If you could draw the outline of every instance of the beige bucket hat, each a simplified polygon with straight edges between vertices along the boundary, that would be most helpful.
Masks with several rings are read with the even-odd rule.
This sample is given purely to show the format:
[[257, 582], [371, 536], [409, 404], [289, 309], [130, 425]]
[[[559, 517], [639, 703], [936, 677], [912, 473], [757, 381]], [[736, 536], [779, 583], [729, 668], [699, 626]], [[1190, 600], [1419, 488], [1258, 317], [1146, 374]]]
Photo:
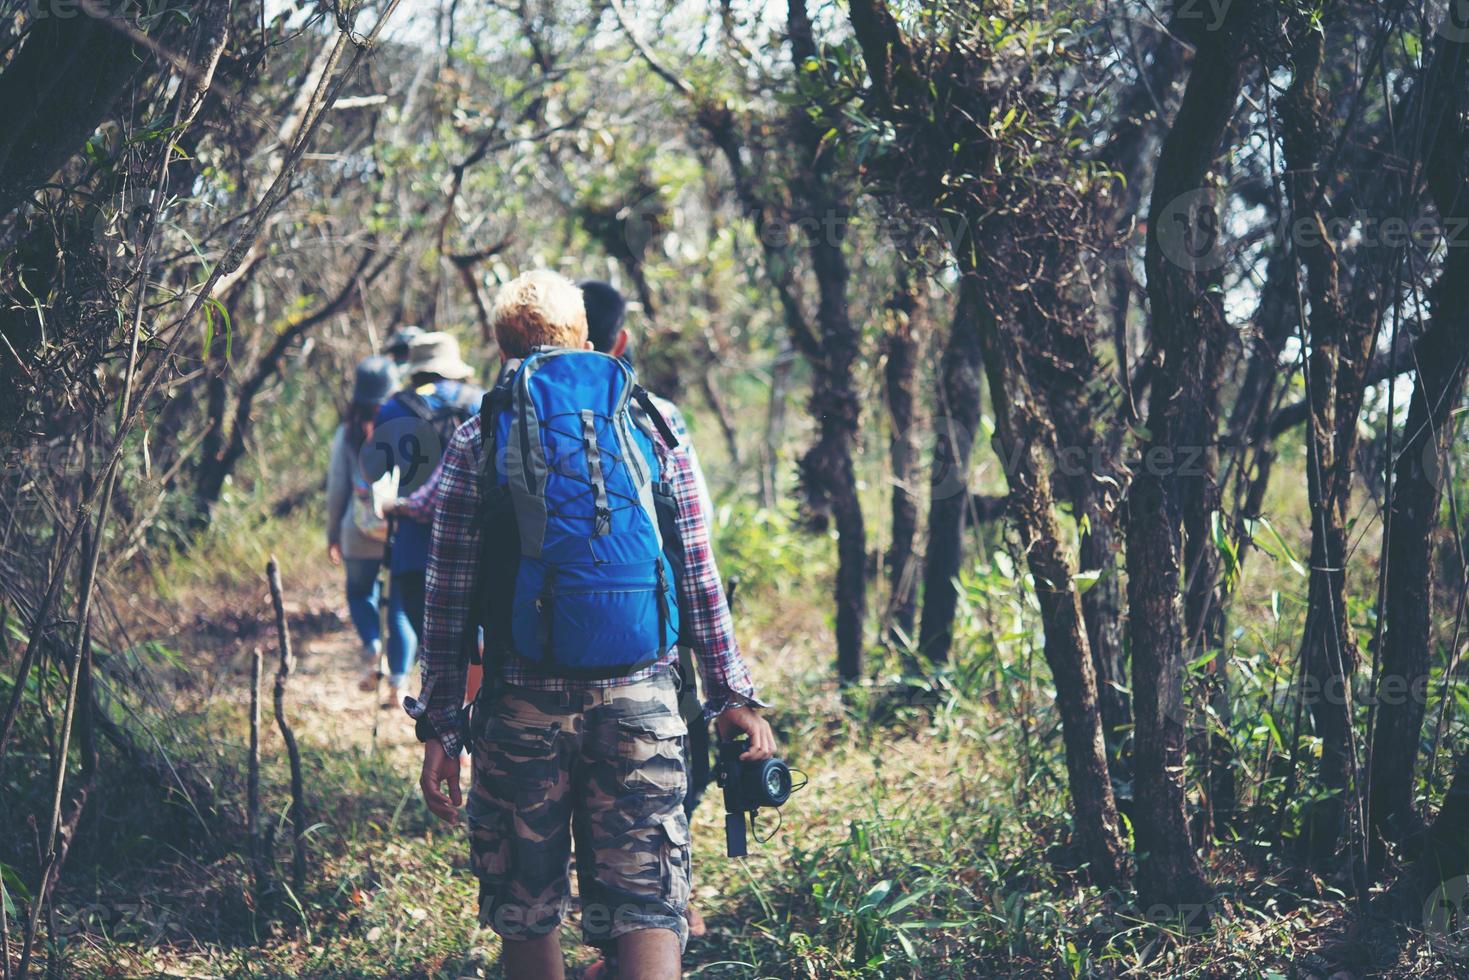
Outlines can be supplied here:
[[449, 333], [436, 331], [424, 333], [412, 339], [409, 348], [408, 360], [404, 368], [406, 374], [433, 373], [452, 380], [460, 380], [470, 377], [474, 370], [463, 361], [457, 339]]

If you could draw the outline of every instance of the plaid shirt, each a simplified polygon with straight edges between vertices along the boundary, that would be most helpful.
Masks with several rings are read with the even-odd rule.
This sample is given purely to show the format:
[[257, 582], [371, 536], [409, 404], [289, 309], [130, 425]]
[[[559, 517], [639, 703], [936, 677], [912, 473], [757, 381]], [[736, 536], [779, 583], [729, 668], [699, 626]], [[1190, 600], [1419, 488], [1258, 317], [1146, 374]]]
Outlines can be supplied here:
[[[478, 415], [463, 424], [451, 439], [438, 472], [406, 502], [404, 512], [417, 519], [433, 521], [426, 580], [425, 626], [421, 644], [422, 686], [419, 697], [404, 700], [409, 714], [415, 718], [426, 716], [450, 757], [460, 751], [457, 723], [466, 683], [466, 666], [462, 647], [478, 548], [479, 470], [484, 444]], [[706, 718], [737, 704], [759, 704], [751, 677], [736, 644], [731, 616], [711, 548], [708, 498], [692, 447], [670, 451], [655, 433], [654, 444], [665, 478], [671, 483], [677, 509], [677, 525], [685, 550], [685, 567], [679, 585], [685, 618], [680, 640], [694, 651], [704, 686]], [[677, 650], [671, 647], [653, 665], [625, 676], [596, 680], [570, 679], [534, 671], [527, 664], [511, 659], [501, 665], [505, 683], [542, 691], [613, 687], [645, 679], [676, 664]], [[687, 445], [687, 433], [681, 416], [668, 402], [658, 401], [681, 444]]]

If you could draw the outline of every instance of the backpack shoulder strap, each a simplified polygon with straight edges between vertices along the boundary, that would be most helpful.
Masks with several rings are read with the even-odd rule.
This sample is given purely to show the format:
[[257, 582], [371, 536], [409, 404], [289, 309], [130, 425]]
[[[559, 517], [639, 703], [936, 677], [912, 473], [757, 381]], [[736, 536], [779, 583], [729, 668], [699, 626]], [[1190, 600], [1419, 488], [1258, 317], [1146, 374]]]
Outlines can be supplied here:
[[467, 618], [463, 646], [470, 663], [479, 663], [476, 633], [479, 627], [484, 626], [490, 647], [485, 658], [485, 683], [492, 682], [491, 674], [497, 670], [497, 646], [490, 635], [492, 626], [508, 630], [508, 613], [499, 616], [500, 622], [492, 623], [493, 614], [485, 607], [487, 587], [505, 598], [513, 580], [513, 571], [506, 575], [518, 560], [518, 534], [514, 533], [513, 516], [504, 499], [505, 490], [498, 485], [496, 432], [498, 414], [509, 407], [513, 367], [520, 362], [511, 362], [494, 388], [484, 394], [480, 401], [479, 416], [481, 439], [481, 456], [478, 470], [480, 546], [473, 574], [472, 595], [476, 604], [475, 614]]
[[483, 456], [481, 463], [481, 500], [485, 499], [485, 492], [498, 481], [494, 466], [496, 423], [499, 413], [508, 409], [511, 405], [513, 381], [521, 362], [518, 358], [506, 362], [496, 383], [480, 400], [479, 413], [482, 437]]
[[640, 385], [636, 385], [633, 390], [632, 397], [643, 410], [663, 440], [666, 448], [672, 451], [681, 447], [681, 441], [657, 407], [648, 391]]
[[406, 389], [397, 393], [398, 401], [416, 417], [425, 422], [433, 422], [435, 413], [423, 395], [412, 389]]
[[484, 394], [480, 402], [479, 413], [481, 437], [481, 457], [479, 471], [479, 483], [481, 506], [488, 498], [489, 491], [498, 483], [495, 460], [496, 450], [496, 421], [498, 413], [508, 404], [508, 387], [503, 392], [500, 384]]

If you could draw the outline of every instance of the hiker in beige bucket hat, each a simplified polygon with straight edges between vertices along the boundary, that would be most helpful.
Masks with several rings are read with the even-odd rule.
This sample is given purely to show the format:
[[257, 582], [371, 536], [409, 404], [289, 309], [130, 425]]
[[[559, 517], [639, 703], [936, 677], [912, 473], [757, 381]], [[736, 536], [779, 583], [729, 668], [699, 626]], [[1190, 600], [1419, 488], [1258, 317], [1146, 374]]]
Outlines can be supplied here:
[[451, 380], [462, 380], [473, 375], [473, 369], [462, 360], [459, 343], [455, 337], [447, 332], [436, 331], [421, 334], [410, 341], [405, 373], [411, 378], [416, 378], [420, 375], [434, 375]]

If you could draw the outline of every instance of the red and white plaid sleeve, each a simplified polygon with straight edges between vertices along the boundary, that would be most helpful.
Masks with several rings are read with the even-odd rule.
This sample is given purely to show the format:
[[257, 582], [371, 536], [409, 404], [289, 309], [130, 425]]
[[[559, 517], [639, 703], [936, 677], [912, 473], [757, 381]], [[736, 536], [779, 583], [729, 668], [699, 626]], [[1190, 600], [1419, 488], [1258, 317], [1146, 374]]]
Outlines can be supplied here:
[[420, 640], [422, 688], [417, 699], [408, 699], [406, 706], [414, 718], [426, 715], [448, 754], [455, 757], [460, 749], [457, 725], [466, 686], [465, 629], [479, 548], [479, 535], [476, 520], [479, 501], [478, 467], [481, 439], [478, 416], [459, 427], [449, 444], [440, 467], [434, 507], [426, 577], [424, 632]]
[[735, 639], [732, 619], [711, 546], [709, 519], [692, 462], [686, 452], [675, 451], [664, 453], [664, 473], [671, 486], [677, 510], [677, 525], [685, 552], [685, 565], [679, 585], [686, 619], [680, 631], [681, 642], [693, 649], [704, 685], [706, 718], [736, 704], [762, 704], [756, 697], [754, 683]]

